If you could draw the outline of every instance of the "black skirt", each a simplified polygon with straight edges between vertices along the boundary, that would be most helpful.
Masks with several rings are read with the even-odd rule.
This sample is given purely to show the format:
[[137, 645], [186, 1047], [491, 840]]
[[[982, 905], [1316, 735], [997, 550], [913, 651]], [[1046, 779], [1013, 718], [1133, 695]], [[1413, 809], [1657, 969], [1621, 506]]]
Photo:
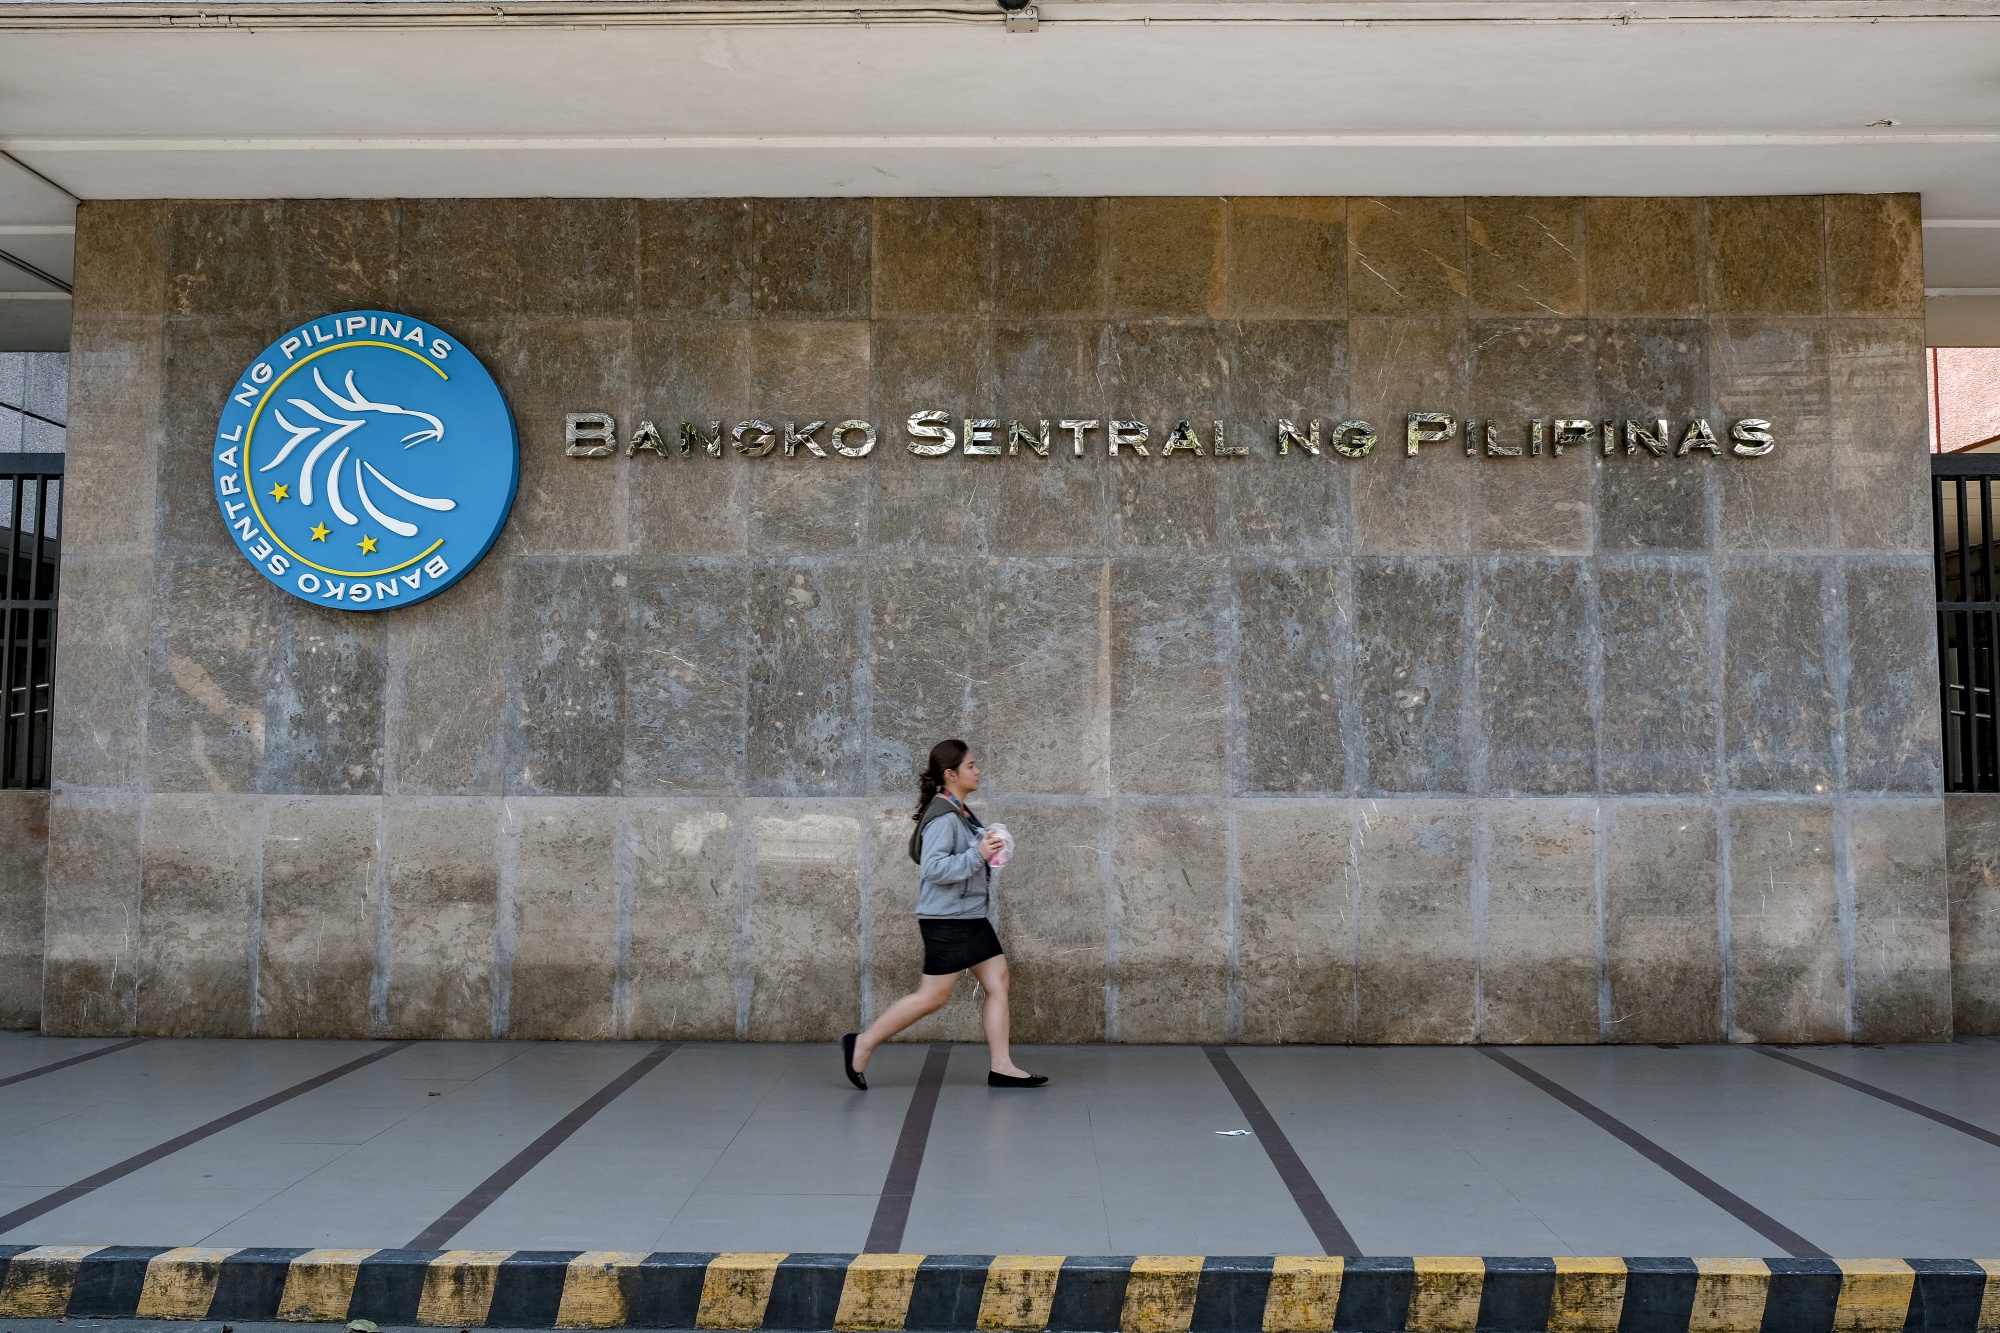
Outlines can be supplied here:
[[923, 974], [928, 975], [953, 975], [991, 958], [1002, 955], [1004, 950], [990, 922], [985, 919], [951, 919], [919, 918], [918, 922], [924, 945]]

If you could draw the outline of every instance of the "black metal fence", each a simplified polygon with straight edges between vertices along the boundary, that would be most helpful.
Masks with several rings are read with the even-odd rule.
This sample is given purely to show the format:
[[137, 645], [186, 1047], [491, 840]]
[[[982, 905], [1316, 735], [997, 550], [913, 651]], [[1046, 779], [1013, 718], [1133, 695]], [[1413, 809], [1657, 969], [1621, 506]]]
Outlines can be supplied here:
[[4, 735], [0, 739], [0, 788], [45, 788], [49, 785], [52, 682], [55, 655], [64, 457], [61, 453], [0, 454], [0, 572], [4, 572], [4, 601], [0, 601], [0, 699], [4, 699]]
[[2000, 579], [1995, 562], [1995, 492], [2000, 489], [2000, 453], [1934, 456], [1932, 468], [1939, 649], [1945, 748], [1945, 783], [1947, 791], [2000, 791], [2000, 732], [1996, 732], [1996, 670], [2000, 668]]

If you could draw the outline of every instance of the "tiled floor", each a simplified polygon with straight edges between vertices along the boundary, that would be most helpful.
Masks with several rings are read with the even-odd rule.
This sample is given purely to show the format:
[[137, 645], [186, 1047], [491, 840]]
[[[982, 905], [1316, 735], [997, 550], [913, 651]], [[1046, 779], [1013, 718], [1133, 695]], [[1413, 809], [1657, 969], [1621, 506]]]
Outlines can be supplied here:
[[[1232, 1048], [1229, 1053], [1363, 1253], [1779, 1255], [1770, 1239], [1589, 1119], [1472, 1048]], [[417, 1043], [211, 1135], [1, 1234], [5, 1243], [402, 1247], [652, 1047], [648, 1044]], [[1163, 1254], [1318, 1253], [1314, 1234], [1268, 1152], [1243, 1112], [1200, 1047], [1025, 1048], [1019, 1058], [1054, 1081], [1033, 1093], [985, 1088], [983, 1047], [955, 1047], [937, 1103], [901, 1248], [924, 1253]], [[897, 1045], [878, 1054], [865, 1095], [846, 1087], [833, 1046], [684, 1045], [549, 1152], [449, 1239], [453, 1248], [852, 1252], [865, 1248], [926, 1051]], [[1992, 1257], [2000, 1254], [2000, 1147], [1744, 1047], [1512, 1047], [1508, 1053], [1831, 1254], [1859, 1256]], [[0, 1216], [193, 1129], [383, 1046], [382, 1042], [152, 1041], [0, 1088]], [[1791, 1054], [2000, 1133], [2000, 1041], [1981, 1039], [1934, 1047], [1794, 1049]], [[114, 1044], [0, 1032], [0, 1079]]]

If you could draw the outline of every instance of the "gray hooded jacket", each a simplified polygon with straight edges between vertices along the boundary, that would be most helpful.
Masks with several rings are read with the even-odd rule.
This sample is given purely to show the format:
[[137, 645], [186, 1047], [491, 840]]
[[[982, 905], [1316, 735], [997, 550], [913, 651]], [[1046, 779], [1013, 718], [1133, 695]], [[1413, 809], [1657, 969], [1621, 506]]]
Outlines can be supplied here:
[[977, 851], [978, 838], [949, 802], [940, 795], [925, 809], [921, 835], [920, 885], [915, 915], [921, 918], [974, 920], [987, 916], [989, 870]]

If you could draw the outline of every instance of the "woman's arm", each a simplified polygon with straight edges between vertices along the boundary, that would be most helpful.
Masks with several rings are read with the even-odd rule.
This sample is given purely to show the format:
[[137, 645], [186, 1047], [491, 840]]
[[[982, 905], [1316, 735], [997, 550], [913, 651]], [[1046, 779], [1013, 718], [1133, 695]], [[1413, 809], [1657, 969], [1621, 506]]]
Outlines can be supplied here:
[[931, 821], [925, 828], [923, 836], [921, 872], [924, 879], [937, 883], [959, 883], [970, 878], [985, 865], [976, 842], [963, 852], [953, 853], [951, 849], [955, 839], [954, 816], [945, 815]]

